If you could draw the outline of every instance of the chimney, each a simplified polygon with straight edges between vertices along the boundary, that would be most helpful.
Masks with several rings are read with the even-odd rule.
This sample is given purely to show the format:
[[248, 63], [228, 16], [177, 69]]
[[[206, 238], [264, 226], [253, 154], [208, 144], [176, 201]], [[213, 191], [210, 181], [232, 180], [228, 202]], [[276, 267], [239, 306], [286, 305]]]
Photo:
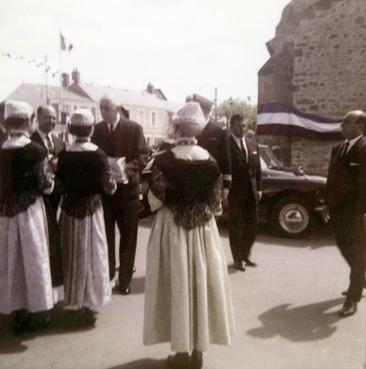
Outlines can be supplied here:
[[72, 74], [72, 78], [73, 82], [77, 85], [79, 85], [80, 81], [80, 73], [76, 67], [74, 70], [73, 68]]
[[148, 83], [147, 88], [148, 89], [146, 89], [148, 93], [153, 94], [154, 92], [154, 86], [150, 83]]
[[62, 87], [66, 89], [69, 87], [70, 83], [70, 79], [68, 73], [62, 73]]

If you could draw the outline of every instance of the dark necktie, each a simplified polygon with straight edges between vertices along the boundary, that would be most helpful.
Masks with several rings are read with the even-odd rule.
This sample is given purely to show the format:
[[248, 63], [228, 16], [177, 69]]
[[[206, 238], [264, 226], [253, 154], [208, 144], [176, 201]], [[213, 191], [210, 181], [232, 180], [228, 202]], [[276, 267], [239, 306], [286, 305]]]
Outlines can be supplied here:
[[54, 154], [54, 148], [53, 146], [50, 138], [49, 135], [46, 135], [47, 148], [49, 153], [52, 154]]
[[246, 151], [243, 144], [243, 139], [240, 139], [240, 144], [241, 150], [245, 159], [246, 163], [247, 161], [247, 156]]
[[346, 141], [342, 146], [339, 153], [339, 158], [340, 160], [344, 160], [347, 154], [350, 142], [348, 141]]
[[109, 130], [110, 135], [113, 135], [114, 130], [113, 129], [113, 124], [108, 124]]

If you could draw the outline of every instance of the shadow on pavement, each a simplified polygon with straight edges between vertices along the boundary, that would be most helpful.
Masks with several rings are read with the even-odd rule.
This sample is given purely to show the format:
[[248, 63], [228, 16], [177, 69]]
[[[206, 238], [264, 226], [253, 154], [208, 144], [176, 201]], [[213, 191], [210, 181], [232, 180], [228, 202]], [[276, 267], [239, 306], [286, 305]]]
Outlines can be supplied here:
[[344, 298], [338, 298], [332, 300], [291, 308], [291, 304], [284, 304], [274, 307], [258, 316], [263, 326], [247, 331], [247, 334], [259, 338], [266, 339], [278, 336], [294, 342], [299, 342], [310, 341], [328, 338], [337, 330], [335, 323], [342, 318], [338, 316], [338, 312], [327, 313], [328, 310], [344, 302]]
[[[28, 339], [32, 339], [35, 338], [30, 336], [26, 337], [17, 337], [13, 335], [11, 325], [12, 318], [7, 315], [0, 315], [0, 354], [11, 353], [18, 353], [26, 351], [29, 348], [22, 342]], [[1, 363], [1, 358], [0, 361]]]
[[87, 331], [95, 328], [95, 326], [85, 326], [80, 323], [80, 312], [76, 310], [70, 310], [64, 309], [60, 306], [57, 306], [49, 312], [49, 314], [51, 321], [47, 328], [26, 333], [19, 336], [15, 336], [12, 331], [12, 316], [0, 316], [0, 354], [5, 353], [10, 353], [23, 352], [28, 348], [24, 343], [24, 341], [31, 340], [38, 336], [45, 336], [61, 334], [65, 334], [66, 332]]
[[117, 366], [112, 367], [107, 369], [168, 369], [168, 367], [165, 360], [142, 359], [141, 359], [139, 360], [133, 361], [128, 363]]

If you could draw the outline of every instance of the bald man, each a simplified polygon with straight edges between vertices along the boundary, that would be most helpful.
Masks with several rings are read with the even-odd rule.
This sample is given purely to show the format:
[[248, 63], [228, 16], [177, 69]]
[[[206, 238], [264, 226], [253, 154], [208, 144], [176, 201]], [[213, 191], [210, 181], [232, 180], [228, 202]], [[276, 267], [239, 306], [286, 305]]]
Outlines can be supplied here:
[[[57, 212], [61, 198], [61, 188], [59, 182], [56, 181], [53, 193], [49, 195], [43, 195], [43, 198], [45, 205], [48, 224], [49, 242], [51, 271], [53, 287], [57, 287], [63, 285], [62, 263], [59, 231], [57, 221]], [[57, 156], [65, 147], [65, 143], [52, 132], [56, 125], [56, 112], [52, 105], [46, 105], [38, 107], [37, 114], [38, 127], [32, 135], [31, 137], [32, 141], [36, 142], [43, 147], [48, 153], [48, 157], [52, 167], [57, 161]]]
[[120, 262], [118, 281], [121, 294], [126, 295], [131, 291], [130, 285], [133, 272], [137, 240], [139, 197], [139, 175], [146, 165], [148, 150], [146, 144], [142, 126], [128, 119], [121, 114], [119, 103], [114, 96], [106, 95], [100, 101], [100, 109], [103, 120], [95, 126], [92, 142], [105, 152], [109, 157], [114, 158], [124, 157], [126, 164], [127, 183], [121, 182], [117, 184], [117, 190], [113, 196], [103, 196], [103, 205], [107, 239], [108, 243], [110, 278], [114, 280], [116, 268], [115, 245], [115, 224], [117, 224], [120, 234], [119, 256]]
[[362, 111], [351, 111], [345, 115], [341, 127], [345, 141], [335, 146], [332, 151], [327, 182], [326, 202], [329, 208], [329, 212], [332, 222], [337, 246], [350, 268], [350, 281], [348, 290], [343, 293], [348, 297], [339, 313], [343, 318], [356, 313], [358, 303], [361, 299], [363, 288], [366, 288], [365, 282], [366, 260], [366, 147], [366, 139], [363, 135], [363, 130], [366, 124], [366, 114]]

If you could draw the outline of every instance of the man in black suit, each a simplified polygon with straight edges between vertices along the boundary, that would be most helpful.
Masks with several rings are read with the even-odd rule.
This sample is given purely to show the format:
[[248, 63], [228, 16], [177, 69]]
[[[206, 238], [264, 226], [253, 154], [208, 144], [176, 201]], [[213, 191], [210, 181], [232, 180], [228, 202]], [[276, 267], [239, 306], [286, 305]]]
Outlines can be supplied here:
[[[62, 262], [60, 240], [60, 236], [57, 221], [57, 213], [62, 193], [58, 181], [56, 181], [53, 193], [49, 195], [43, 195], [47, 218], [50, 250], [50, 259], [52, 282], [54, 287], [63, 285]], [[38, 127], [32, 135], [31, 139], [43, 147], [47, 151], [50, 164], [54, 172], [56, 171], [57, 159], [58, 154], [65, 148], [65, 143], [55, 135], [52, 132], [56, 124], [56, 110], [50, 105], [39, 106], [37, 110]]]
[[342, 143], [335, 146], [332, 151], [327, 181], [326, 202], [329, 208], [329, 212], [332, 222], [337, 246], [350, 268], [350, 285], [346, 292], [347, 298], [339, 314], [344, 317], [352, 315], [357, 312], [357, 305], [361, 298], [363, 288], [366, 288], [365, 282], [366, 258], [366, 139], [363, 135], [363, 130], [366, 125], [366, 114], [362, 111], [351, 111], [345, 115], [342, 124], [342, 133], [346, 140]]
[[224, 207], [226, 207], [232, 179], [231, 170], [230, 152], [229, 141], [229, 136], [225, 130], [218, 124], [211, 119], [211, 114], [214, 102], [197, 94], [193, 94], [192, 96], [187, 96], [185, 102], [194, 101], [199, 103], [206, 119], [207, 123], [201, 134], [196, 137], [198, 145], [207, 150], [216, 160], [223, 177], [222, 199]]
[[256, 237], [258, 216], [258, 202], [261, 197], [261, 176], [260, 155], [258, 146], [256, 142], [245, 137], [246, 126], [243, 116], [236, 114], [231, 117], [230, 124], [231, 129], [230, 144], [232, 176], [232, 182], [229, 197], [229, 237], [230, 245], [234, 261], [234, 267], [238, 270], [245, 271], [245, 266], [257, 266], [254, 262], [250, 260], [250, 252]]
[[117, 224], [120, 234], [119, 257], [120, 261], [119, 274], [119, 287], [121, 294], [130, 294], [130, 284], [133, 272], [137, 240], [139, 197], [139, 175], [146, 166], [148, 150], [143, 132], [143, 128], [137, 123], [123, 117], [120, 113], [117, 100], [112, 96], [104, 96], [100, 101], [100, 109], [103, 121], [97, 124], [91, 140], [111, 158], [125, 158], [125, 172], [127, 176], [127, 180], [118, 183], [117, 190], [113, 196], [104, 196], [103, 204], [109, 255], [110, 279], [114, 280], [116, 267], [115, 248], [115, 224]]

